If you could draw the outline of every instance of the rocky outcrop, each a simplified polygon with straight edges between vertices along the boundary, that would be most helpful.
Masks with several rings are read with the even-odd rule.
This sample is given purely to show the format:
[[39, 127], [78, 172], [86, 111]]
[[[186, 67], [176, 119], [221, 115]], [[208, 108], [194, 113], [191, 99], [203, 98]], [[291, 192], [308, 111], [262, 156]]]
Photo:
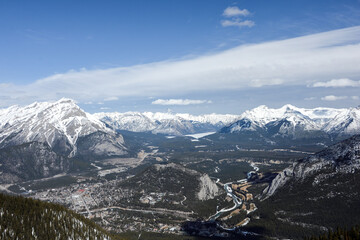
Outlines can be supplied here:
[[[173, 163], [169, 163], [167, 164], [155, 164], [151, 166], [135, 176], [121, 183], [118, 187], [125, 188], [131, 188], [138, 192], [143, 192], [148, 194], [153, 193], [165, 194], [171, 196], [176, 196], [175, 198], [179, 202], [176, 204], [181, 204], [180, 202], [188, 203], [197, 200], [206, 200], [211, 199], [223, 192], [207, 174], [203, 174], [195, 170], [187, 168], [179, 164]], [[185, 200], [183, 200], [185, 196]]]
[[325, 179], [329, 176], [339, 173], [352, 173], [356, 169], [360, 169], [360, 135], [356, 135], [350, 138], [332, 146], [314, 155], [298, 161], [278, 174], [268, 187], [264, 191], [265, 197], [273, 195], [278, 189], [282, 187], [291, 180], [300, 182], [304, 180], [309, 176], [313, 176], [321, 171], [327, 173], [322, 173], [315, 177], [313, 185], [316, 185], [321, 179]]
[[197, 194], [197, 198], [200, 200], [205, 200], [212, 199], [220, 194], [220, 190], [214, 181], [213, 182], [207, 174], [204, 174], [199, 178], [200, 182], [200, 190]]
[[163, 171], [167, 169], [171, 168], [175, 170], [183, 172], [189, 175], [195, 176], [198, 181], [197, 185], [199, 190], [196, 194], [196, 198], [200, 200], [206, 200], [214, 198], [214, 197], [219, 195], [221, 191], [214, 181], [210, 179], [210, 177], [206, 174], [201, 174], [195, 170], [189, 169], [181, 165], [173, 163], [171, 163], [164, 165], [158, 164], [154, 165], [157, 171]]

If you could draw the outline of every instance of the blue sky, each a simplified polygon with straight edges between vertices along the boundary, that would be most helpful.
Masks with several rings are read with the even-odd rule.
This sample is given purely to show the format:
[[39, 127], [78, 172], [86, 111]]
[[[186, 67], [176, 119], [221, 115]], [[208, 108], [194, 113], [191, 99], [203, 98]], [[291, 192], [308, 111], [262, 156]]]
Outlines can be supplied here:
[[302, 107], [326, 106], [331, 107], [349, 107], [359, 105], [360, 89], [360, 1], [355, 0], [281, 1], [221, 1], [217, 0], [179, 1], [166, 0], [148, 1], [19, 1], [1, 0], [0, 5], [0, 108], [16, 104], [24, 105], [35, 101], [47, 101], [67, 97], [75, 99], [88, 112], [109, 111], [165, 111], [171, 108], [174, 112], [207, 113], [240, 113], [244, 110], [264, 104], [274, 108], [289, 103]]

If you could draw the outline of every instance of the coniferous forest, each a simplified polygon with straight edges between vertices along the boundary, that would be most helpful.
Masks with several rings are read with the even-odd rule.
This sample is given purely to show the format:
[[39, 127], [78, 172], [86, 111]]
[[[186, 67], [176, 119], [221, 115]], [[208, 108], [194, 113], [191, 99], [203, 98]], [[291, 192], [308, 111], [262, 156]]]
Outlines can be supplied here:
[[0, 239], [52, 239], [56, 240], [69, 239], [94, 239], [98, 240], [113, 239], [106, 231], [88, 219], [60, 205], [40, 201], [29, 198], [0, 194]]

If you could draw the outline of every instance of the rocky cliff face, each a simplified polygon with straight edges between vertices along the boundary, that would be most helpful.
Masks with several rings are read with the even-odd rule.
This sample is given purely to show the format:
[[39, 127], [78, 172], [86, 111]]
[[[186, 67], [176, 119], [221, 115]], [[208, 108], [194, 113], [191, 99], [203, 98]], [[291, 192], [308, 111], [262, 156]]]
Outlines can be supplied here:
[[314, 155], [296, 162], [291, 166], [287, 168], [277, 175], [277, 176], [264, 191], [265, 196], [271, 196], [281, 187], [291, 180], [298, 182], [304, 181], [309, 176], [316, 176], [312, 184], [314, 186], [327, 179], [339, 173], [353, 173], [355, 170], [360, 169], [360, 135], [356, 135], [350, 138], [332, 146]]
[[213, 182], [207, 174], [204, 174], [199, 178], [200, 182], [200, 190], [197, 194], [197, 198], [200, 200], [205, 200], [212, 199], [220, 194], [220, 190], [219, 188], [214, 181]]
[[28, 143], [18, 146], [11, 147], [0, 150], [0, 183], [9, 183], [13, 182], [30, 180], [40, 178], [48, 177], [68, 171], [70, 167], [70, 162], [68, 158], [59, 155], [53, 151], [51, 149], [46, 143], [31, 142], [33, 143]]

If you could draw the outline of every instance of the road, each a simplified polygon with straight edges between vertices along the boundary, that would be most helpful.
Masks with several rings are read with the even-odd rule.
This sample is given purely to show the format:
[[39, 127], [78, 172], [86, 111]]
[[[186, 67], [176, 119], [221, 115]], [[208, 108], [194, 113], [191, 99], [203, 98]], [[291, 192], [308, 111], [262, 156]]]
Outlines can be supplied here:
[[100, 212], [105, 211], [111, 209], [118, 209], [126, 211], [131, 211], [144, 213], [148, 213], [155, 214], [153, 213], [161, 214], [165, 214], [172, 215], [180, 217], [187, 219], [190, 219], [190, 215], [194, 213], [192, 212], [187, 212], [176, 210], [172, 210], [160, 208], [152, 208], [148, 210], [141, 209], [137, 209], [127, 208], [116, 206], [112, 206], [110, 207], [100, 208], [89, 210], [92, 213]]

